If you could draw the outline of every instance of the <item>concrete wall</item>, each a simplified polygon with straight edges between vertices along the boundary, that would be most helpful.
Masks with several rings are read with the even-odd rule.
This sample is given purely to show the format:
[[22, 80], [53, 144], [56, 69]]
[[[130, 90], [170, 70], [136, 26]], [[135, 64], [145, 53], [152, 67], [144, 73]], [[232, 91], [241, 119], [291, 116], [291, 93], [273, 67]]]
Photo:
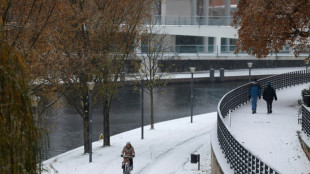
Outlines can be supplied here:
[[303, 139], [300, 135], [300, 133], [298, 133], [298, 136], [302, 147], [305, 153], [308, 158], [309, 161], [310, 159], [310, 147], [305, 143]]
[[221, 168], [217, 160], [212, 147], [211, 148], [211, 167], [212, 165], [211, 169], [211, 173], [214, 174], [224, 174], [224, 173]]
[[175, 51], [175, 45], [176, 39], [175, 35], [167, 35], [167, 37], [165, 41], [166, 41], [166, 45], [170, 48], [168, 49], [172, 49], [168, 51]]
[[[166, 34], [175, 35], [195, 36], [210, 37], [226, 38], [230, 38], [237, 39], [237, 30], [234, 28], [230, 26], [208, 26], [204, 25], [200, 26], [196, 25], [187, 25], [183, 26], [173, 25], [174, 26], [170, 25], [168, 26], [164, 26], [165, 30], [164, 30]], [[157, 31], [158, 30], [159, 31], [164, 27], [160, 26], [155, 26], [156, 29], [158, 27]]]
[[[166, 15], [186, 16], [191, 16], [191, 0], [166, 0], [166, 4], [165, 2], [167, 12]], [[215, 7], [222, 6], [220, 7], [224, 8], [225, 2], [225, 0], [209, 0], [209, 4], [210, 8]], [[235, 5], [237, 4], [237, 0], [231, 0], [230, 3], [231, 5]]]
[[169, 16], [191, 16], [191, 5], [190, 0], [167, 0], [166, 7], [166, 15]]

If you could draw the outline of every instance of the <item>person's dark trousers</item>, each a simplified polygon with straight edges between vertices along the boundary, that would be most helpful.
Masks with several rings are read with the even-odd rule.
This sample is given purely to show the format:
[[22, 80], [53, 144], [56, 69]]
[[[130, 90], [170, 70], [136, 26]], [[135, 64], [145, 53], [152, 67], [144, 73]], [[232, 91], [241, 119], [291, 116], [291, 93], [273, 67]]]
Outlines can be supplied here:
[[267, 103], [267, 107], [268, 113], [272, 113], [272, 101], [266, 101]]

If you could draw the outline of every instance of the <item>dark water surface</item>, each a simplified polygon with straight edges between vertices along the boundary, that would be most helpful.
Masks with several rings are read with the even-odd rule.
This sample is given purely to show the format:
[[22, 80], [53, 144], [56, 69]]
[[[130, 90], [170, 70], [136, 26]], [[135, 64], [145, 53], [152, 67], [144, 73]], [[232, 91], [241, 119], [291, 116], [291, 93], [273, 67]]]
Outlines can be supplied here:
[[[50, 130], [49, 138], [50, 146], [46, 153], [46, 158], [50, 158], [67, 151], [83, 145], [83, 128], [82, 119], [72, 106], [64, 104], [65, 105], [54, 110], [48, 114], [45, 124]], [[133, 87], [122, 87], [119, 92], [119, 96], [113, 100], [110, 116], [111, 128], [111, 135], [113, 135], [136, 128], [141, 127], [141, 110], [140, 93], [133, 90]], [[163, 94], [157, 93], [154, 97], [154, 116], [155, 122], [160, 122], [173, 119], [185, 117], [190, 115], [190, 84], [172, 84], [165, 87], [167, 92]], [[232, 89], [245, 83], [246, 82], [237, 82], [198, 83], [194, 84], [194, 115], [211, 112], [215, 112], [218, 102], [223, 95]], [[98, 140], [98, 138], [103, 129], [102, 108], [98, 103], [93, 111], [93, 140]], [[150, 125], [150, 97], [144, 92], [144, 115], [145, 125]]]

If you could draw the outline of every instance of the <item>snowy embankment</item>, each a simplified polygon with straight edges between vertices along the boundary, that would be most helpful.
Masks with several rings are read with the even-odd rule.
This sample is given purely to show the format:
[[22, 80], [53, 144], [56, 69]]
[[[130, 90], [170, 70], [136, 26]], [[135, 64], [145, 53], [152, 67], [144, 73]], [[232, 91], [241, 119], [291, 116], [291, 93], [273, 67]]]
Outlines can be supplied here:
[[231, 115], [231, 127], [229, 127], [229, 117], [225, 118], [226, 125], [230, 128], [232, 135], [245, 147], [272, 167], [276, 169], [281, 173], [286, 174], [306, 174], [310, 173], [310, 163], [301, 147], [298, 137], [297, 131], [301, 131], [301, 126], [298, 122], [299, 112], [298, 100], [301, 99], [301, 90], [309, 87], [309, 84], [294, 86], [277, 91], [278, 101], [274, 101], [273, 104], [272, 114], [267, 114], [266, 102], [262, 99], [258, 101], [257, 114], [252, 114], [250, 103], [235, 110]]
[[[257, 69], [254, 67], [255, 68], [251, 69], [251, 74], [253, 77], [261, 75], [274, 75], [281, 74], [294, 71], [305, 70], [305, 67], [296, 67], [276, 68], [261, 68]], [[249, 70], [247, 69], [237, 69], [233, 70], [225, 70], [225, 77], [244, 76], [248, 76], [249, 74]], [[189, 72], [185, 72], [183, 73], [175, 73], [172, 79], [174, 79], [191, 78], [191, 74]], [[196, 71], [194, 77], [197, 78], [205, 78], [210, 77], [210, 72], [208, 71]], [[220, 75], [219, 70], [215, 70], [215, 77], [219, 77]]]
[[[305, 70], [305, 67], [287, 67], [283, 68], [258, 68], [260, 69], [253, 68], [251, 69], [251, 73], [252, 77], [266, 75], [276, 75], [294, 71]], [[236, 77], [249, 76], [249, 69], [235, 69], [233, 70], [225, 70], [224, 75], [226, 77]], [[163, 79], [167, 78], [172, 79], [187, 79], [191, 78], [191, 74], [188, 70], [188, 72], [177, 72], [172, 74], [168, 73], [167, 73], [162, 77]], [[195, 78], [209, 78], [210, 76], [210, 71], [195, 71], [194, 79]], [[131, 77], [133, 76], [127, 77], [126, 76], [126, 81], [134, 80], [138, 80], [140, 78], [138, 74], [136, 74], [136, 78]], [[220, 77], [220, 73], [219, 70], [215, 70], [214, 75], [214, 77]]]
[[[44, 162], [45, 173], [53, 173], [66, 174], [70, 173], [79, 174], [107, 174], [122, 173], [121, 164], [123, 159], [120, 157], [121, 151], [126, 142], [130, 141], [135, 148], [136, 156], [134, 159], [134, 167], [133, 174], [140, 174], [177, 173], [188, 174], [211, 173], [211, 165], [210, 167], [211, 155], [210, 134], [212, 128], [216, 122], [216, 112], [212, 113], [194, 116], [193, 123], [190, 123], [190, 118], [188, 117], [155, 124], [155, 130], [149, 130], [150, 126], [145, 126], [144, 140], [141, 140], [141, 129], [136, 129], [116, 135], [111, 137], [111, 147], [102, 147], [102, 141], [93, 142], [93, 162], [89, 164], [89, 154], [83, 154], [83, 146], [52, 158]], [[201, 154], [201, 169], [199, 172], [196, 164], [190, 164], [190, 154]]]

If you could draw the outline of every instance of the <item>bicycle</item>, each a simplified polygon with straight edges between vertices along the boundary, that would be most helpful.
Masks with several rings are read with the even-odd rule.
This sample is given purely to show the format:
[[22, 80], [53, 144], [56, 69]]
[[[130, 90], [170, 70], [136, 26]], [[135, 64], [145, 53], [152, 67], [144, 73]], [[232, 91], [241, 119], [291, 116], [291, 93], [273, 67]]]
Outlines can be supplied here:
[[125, 160], [125, 162], [123, 170], [123, 174], [131, 174], [129, 173], [133, 170], [131, 166], [130, 165], [130, 159], [134, 158], [133, 157], [132, 155], [124, 155], [126, 156], [121, 155], [121, 158], [122, 156]]

